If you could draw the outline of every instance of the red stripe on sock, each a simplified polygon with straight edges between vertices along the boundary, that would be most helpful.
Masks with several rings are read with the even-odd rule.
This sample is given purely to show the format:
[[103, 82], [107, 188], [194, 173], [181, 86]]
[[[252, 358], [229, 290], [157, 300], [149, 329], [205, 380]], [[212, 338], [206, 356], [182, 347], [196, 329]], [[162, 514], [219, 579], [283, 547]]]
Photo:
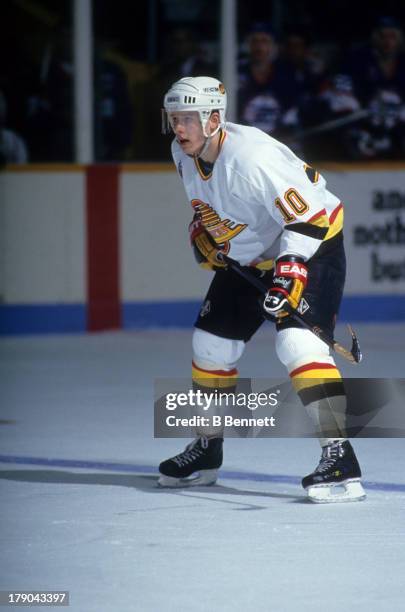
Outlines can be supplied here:
[[233, 369], [229, 371], [217, 370], [206, 370], [197, 366], [193, 360], [192, 364], [193, 368], [194, 368], [199, 371], [208, 373], [208, 374], [220, 376], [225, 376], [223, 377], [229, 376], [229, 377], [237, 375], [238, 372], [236, 368]]
[[314, 369], [337, 369], [336, 366], [328, 363], [323, 363], [313, 362], [308, 364], [307, 364], [295, 369], [291, 373], [290, 371], [290, 376], [295, 376], [303, 372]]
[[118, 193], [119, 167], [112, 165], [88, 166], [86, 173], [87, 246], [87, 281], [88, 285], [87, 294], [88, 304], [87, 327], [88, 331], [121, 328], [121, 316], [119, 282], [119, 232]]

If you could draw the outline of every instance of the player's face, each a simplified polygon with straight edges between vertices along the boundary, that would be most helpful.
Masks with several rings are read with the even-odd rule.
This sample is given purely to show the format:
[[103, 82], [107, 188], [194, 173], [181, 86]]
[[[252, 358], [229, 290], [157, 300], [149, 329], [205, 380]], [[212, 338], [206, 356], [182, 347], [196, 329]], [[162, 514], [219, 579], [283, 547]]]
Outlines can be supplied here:
[[201, 125], [199, 115], [195, 110], [190, 112], [178, 112], [169, 114], [169, 120], [178, 142], [186, 155], [194, 155], [200, 151], [204, 144], [205, 139]]
[[389, 55], [397, 53], [399, 51], [401, 42], [401, 36], [399, 31], [394, 28], [384, 28], [380, 30], [377, 40], [377, 44], [380, 50], [385, 54]]
[[251, 59], [254, 61], [266, 61], [270, 58], [273, 51], [274, 46], [273, 39], [269, 34], [258, 32], [251, 35], [249, 39], [249, 47]]

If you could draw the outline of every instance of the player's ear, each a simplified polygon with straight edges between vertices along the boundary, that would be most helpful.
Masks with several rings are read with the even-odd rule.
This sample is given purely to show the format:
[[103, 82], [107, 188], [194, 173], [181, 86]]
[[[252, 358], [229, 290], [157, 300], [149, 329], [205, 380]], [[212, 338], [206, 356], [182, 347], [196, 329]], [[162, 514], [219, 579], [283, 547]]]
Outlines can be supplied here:
[[211, 132], [215, 131], [218, 127], [220, 123], [220, 119], [219, 112], [215, 110], [211, 112], [210, 118], [210, 122]]

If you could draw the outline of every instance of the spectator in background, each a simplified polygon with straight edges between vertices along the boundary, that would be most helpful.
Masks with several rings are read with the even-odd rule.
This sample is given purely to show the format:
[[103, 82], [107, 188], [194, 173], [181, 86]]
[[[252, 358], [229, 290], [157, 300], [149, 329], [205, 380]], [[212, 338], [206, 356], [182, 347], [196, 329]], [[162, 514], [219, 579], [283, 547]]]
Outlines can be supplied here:
[[[33, 81], [31, 91], [26, 103], [25, 131], [34, 161], [74, 161], [74, 102], [73, 98], [74, 84], [74, 72], [72, 50], [72, 34], [69, 29], [57, 31], [53, 41], [44, 47], [43, 55], [37, 80]], [[117, 161], [125, 158], [126, 149], [132, 142], [132, 111], [126, 76], [118, 64], [106, 56], [109, 48], [109, 42], [98, 42], [95, 46], [94, 69], [95, 153], [96, 159], [100, 161]]]
[[302, 134], [308, 134], [310, 138], [302, 140], [304, 152], [314, 159], [325, 159], [344, 160], [350, 157], [355, 157], [353, 147], [356, 140], [357, 128], [357, 122], [361, 117], [361, 105], [354, 92], [352, 80], [350, 76], [343, 74], [335, 74], [324, 80], [319, 92], [315, 95], [307, 97], [300, 106], [300, 121], [304, 130]]
[[7, 103], [4, 95], [0, 90], [0, 166], [9, 163], [17, 163], [15, 164], [27, 163], [28, 159], [28, 153], [26, 145], [22, 138], [13, 131], [6, 128], [7, 112]]
[[295, 124], [296, 116], [293, 110], [297, 102], [299, 91], [292, 67], [277, 60], [278, 49], [273, 31], [268, 23], [254, 23], [250, 29], [247, 40], [248, 50], [248, 57], [240, 61], [239, 70], [238, 114], [240, 123], [257, 127], [269, 134], [279, 134], [283, 127], [289, 124]]
[[160, 125], [156, 121], [156, 117], [160, 115], [161, 109], [161, 101], [165, 92], [169, 89], [171, 84], [185, 76], [195, 76], [201, 74], [205, 76], [214, 76], [218, 70], [217, 62], [210, 58], [204, 50], [208, 45], [203, 43], [193, 29], [179, 26], [169, 32], [163, 46], [164, 50], [163, 60], [158, 67], [157, 73], [153, 79], [145, 85], [145, 109], [141, 120], [144, 126], [145, 132], [142, 142], [142, 147], [146, 159], [168, 159], [167, 143], [161, 137]]
[[177, 27], [169, 32], [164, 44], [164, 58], [160, 65], [160, 81], [166, 80], [166, 84], [162, 90], [162, 95], [173, 82], [185, 76], [194, 76], [199, 74], [203, 74], [207, 76], [212, 76], [217, 72], [217, 67], [216, 63], [208, 58], [202, 42], [199, 37], [193, 29], [184, 27]]
[[403, 98], [405, 94], [405, 59], [403, 39], [403, 33], [398, 22], [390, 17], [383, 17], [379, 21], [371, 36], [371, 42], [363, 47], [352, 52], [346, 59], [345, 71], [352, 76], [357, 94], [363, 104], [367, 105], [377, 92], [385, 90], [394, 91]]
[[74, 154], [73, 136], [74, 132], [73, 111], [73, 76], [72, 35], [68, 29], [61, 28], [54, 31], [49, 39], [43, 47], [40, 64], [37, 68], [37, 73], [31, 84], [31, 89], [26, 100], [25, 133], [33, 161], [72, 161]]
[[363, 106], [369, 109], [370, 117], [364, 120], [358, 127], [352, 151], [354, 157], [361, 158], [390, 158], [403, 157], [405, 153], [405, 59], [403, 33], [399, 24], [396, 20], [390, 17], [382, 17], [372, 33], [371, 42], [362, 48], [350, 53], [345, 62], [345, 68], [352, 77], [356, 94]]
[[283, 45], [280, 64], [282, 68], [289, 74], [291, 73], [299, 96], [300, 101], [305, 97], [315, 94], [324, 75], [324, 65], [321, 59], [314, 54], [309, 43], [308, 35], [299, 29], [289, 30]]
[[132, 108], [127, 78], [123, 70], [118, 63], [108, 56], [111, 43], [100, 41], [96, 48], [95, 59], [95, 125], [96, 159], [100, 161], [118, 161], [126, 159], [128, 150], [132, 142]]

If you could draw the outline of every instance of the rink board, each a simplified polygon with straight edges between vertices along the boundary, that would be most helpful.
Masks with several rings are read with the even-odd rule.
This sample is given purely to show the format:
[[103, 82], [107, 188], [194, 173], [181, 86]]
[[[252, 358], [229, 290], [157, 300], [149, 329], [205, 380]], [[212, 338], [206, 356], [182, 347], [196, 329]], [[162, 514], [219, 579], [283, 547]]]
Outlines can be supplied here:
[[[0, 177], [1, 204], [0, 209], [0, 333], [31, 333], [95, 331], [104, 329], [162, 327], [188, 327], [192, 325], [212, 275], [196, 266], [188, 241], [187, 227], [192, 214], [180, 180], [170, 164], [83, 166], [57, 165], [10, 166]], [[331, 190], [340, 196], [345, 206], [345, 240], [348, 263], [346, 290], [341, 312], [341, 321], [405, 321], [405, 191], [403, 179], [405, 164], [331, 165], [321, 170]]]

